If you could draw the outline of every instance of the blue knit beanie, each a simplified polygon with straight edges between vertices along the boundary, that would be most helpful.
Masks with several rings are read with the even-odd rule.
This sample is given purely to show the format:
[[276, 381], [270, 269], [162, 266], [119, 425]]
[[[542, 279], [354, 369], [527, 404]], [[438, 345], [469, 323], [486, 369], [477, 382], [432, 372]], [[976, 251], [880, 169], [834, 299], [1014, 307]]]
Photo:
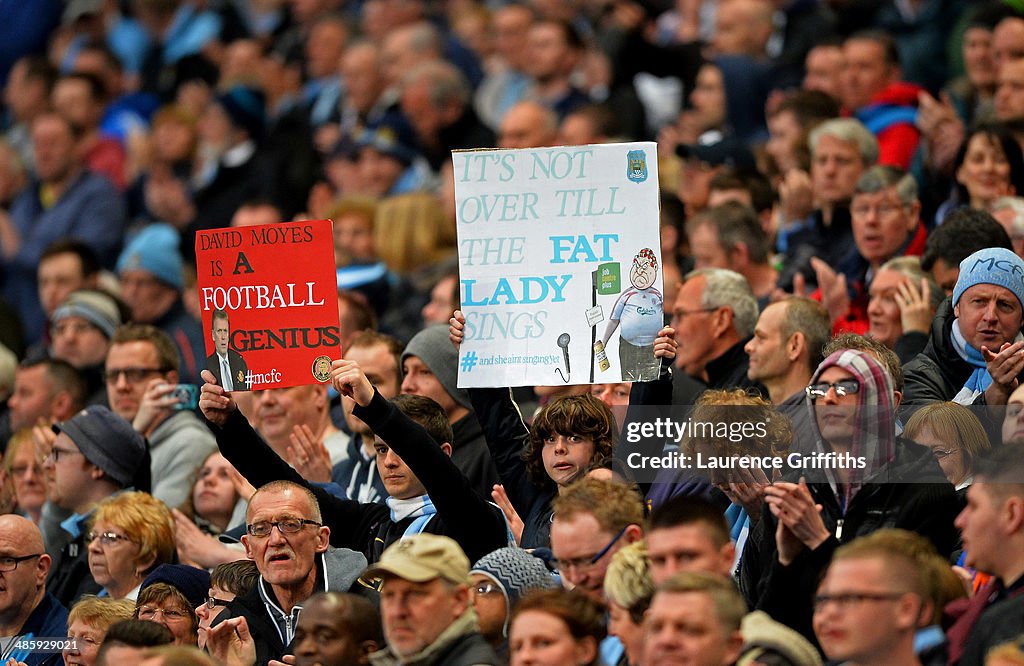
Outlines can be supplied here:
[[116, 270], [119, 275], [128, 270], [144, 270], [162, 282], [176, 289], [182, 289], [184, 284], [182, 271], [183, 262], [179, 249], [180, 238], [178, 232], [168, 224], [158, 223], [145, 227], [127, 245], [118, 260]]
[[186, 565], [176, 564], [161, 564], [148, 575], [141, 585], [140, 592], [151, 585], [157, 583], [165, 583], [178, 590], [187, 599], [195, 610], [206, 601], [210, 586], [210, 575], [206, 570]]
[[1011, 291], [1024, 308], [1024, 261], [1013, 252], [1004, 248], [993, 247], [977, 251], [964, 259], [960, 265], [960, 271], [952, 296], [952, 305], [956, 305], [963, 294], [968, 288], [980, 284], [989, 284], [1003, 287]]
[[245, 130], [253, 140], [258, 140], [263, 134], [266, 123], [265, 96], [259, 89], [240, 85], [233, 85], [230, 89], [216, 97], [216, 101], [225, 111], [234, 125]]

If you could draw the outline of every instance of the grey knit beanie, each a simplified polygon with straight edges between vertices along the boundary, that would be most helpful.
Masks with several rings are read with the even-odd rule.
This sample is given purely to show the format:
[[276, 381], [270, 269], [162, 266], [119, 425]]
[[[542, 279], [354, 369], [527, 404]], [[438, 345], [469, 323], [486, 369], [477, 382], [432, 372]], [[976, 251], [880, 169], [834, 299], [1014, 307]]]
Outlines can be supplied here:
[[468, 409], [473, 409], [466, 389], [459, 389], [457, 385], [458, 369], [458, 355], [449, 338], [448, 325], [438, 324], [422, 330], [411, 339], [401, 356], [402, 364], [410, 356], [417, 356], [437, 378], [444, 389], [458, 404]]
[[511, 609], [521, 596], [532, 590], [558, 587], [556, 581], [541, 559], [518, 547], [503, 547], [482, 557], [473, 566], [469, 574], [482, 574], [494, 580], [502, 590], [506, 600], [506, 620], [505, 631], [507, 636], [508, 620]]

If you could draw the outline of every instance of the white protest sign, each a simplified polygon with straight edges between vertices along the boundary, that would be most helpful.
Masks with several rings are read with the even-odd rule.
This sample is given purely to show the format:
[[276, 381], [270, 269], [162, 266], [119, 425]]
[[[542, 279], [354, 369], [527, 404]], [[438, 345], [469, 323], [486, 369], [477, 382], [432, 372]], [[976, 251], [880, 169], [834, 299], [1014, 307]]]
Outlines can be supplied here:
[[[459, 353], [459, 387], [583, 384], [656, 379], [659, 365], [653, 353], [653, 342], [664, 321], [660, 256], [659, 201], [656, 144], [649, 142], [511, 150], [460, 151], [453, 154], [456, 198], [462, 309], [466, 317], [465, 338]], [[594, 320], [598, 311], [604, 312], [605, 323]]]

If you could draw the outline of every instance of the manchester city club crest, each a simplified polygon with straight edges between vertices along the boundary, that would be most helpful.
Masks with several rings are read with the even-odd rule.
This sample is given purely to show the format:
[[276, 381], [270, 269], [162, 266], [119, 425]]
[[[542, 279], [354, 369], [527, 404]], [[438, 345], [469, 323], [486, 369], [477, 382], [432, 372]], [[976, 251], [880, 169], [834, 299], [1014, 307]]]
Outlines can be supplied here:
[[330, 379], [331, 365], [331, 360], [329, 356], [321, 355], [316, 358], [313, 362], [312, 369], [312, 373], [315, 379], [320, 382], [325, 382]]
[[648, 173], [645, 150], [632, 150], [627, 153], [628, 168], [627, 171], [627, 178], [631, 181], [637, 183], [643, 182], [648, 178]]

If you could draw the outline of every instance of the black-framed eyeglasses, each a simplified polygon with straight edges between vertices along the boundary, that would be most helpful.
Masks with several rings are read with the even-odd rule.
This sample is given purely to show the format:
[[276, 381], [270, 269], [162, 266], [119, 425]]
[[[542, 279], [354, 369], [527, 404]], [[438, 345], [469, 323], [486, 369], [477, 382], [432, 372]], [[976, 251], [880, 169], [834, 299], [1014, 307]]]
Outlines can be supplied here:
[[82, 455], [81, 451], [53, 446], [48, 454], [47, 459], [52, 459], [54, 463], [58, 463], [61, 457], [64, 456], [78, 454]]
[[246, 525], [247, 532], [252, 536], [260, 538], [267, 537], [271, 534], [273, 528], [276, 526], [280, 533], [285, 534], [295, 534], [302, 530], [304, 526], [310, 525], [318, 527], [322, 527], [321, 523], [306, 519], [290, 518], [277, 521], [262, 521]]
[[163, 373], [168, 370], [164, 368], [150, 368], [134, 367], [132, 368], [111, 369], [104, 371], [104, 378], [107, 383], [115, 385], [122, 374], [128, 383], [138, 383], [142, 381], [152, 374]]
[[231, 602], [211, 596], [210, 595], [203, 604], [209, 611], [213, 611], [218, 607], [224, 607], [228, 606]]
[[840, 609], [846, 609], [853, 605], [869, 602], [894, 601], [903, 597], [907, 593], [846, 593], [830, 595], [826, 594], [813, 596], [813, 607], [815, 611], [820, 611], [826, 604], [833, 603], [838, 605]]
[[7, 572], [14, 571], [21, 562], [36, 558], [41, 557], [43, 553], [38, 553], [29, 555], [14, 557], [0, 557], [0, 572]]
[[584, 570], [594, 566], [604, 557], [624, 534], [626, 530], [629, 526], [627, 525], [620, 530], [611, 540], [608, 544], [592, 556], [579, 558], [565, 559], [560, 559], [556, 561], [559, 571], [565, 571], [574, 568], [580, 570]]
[[854, 378], [832, 383], [818, 383], [807, 386], [805, 390], [807, 395], [813, 400], [825, 397], [830, 389], [834, 390], [837, 396], [841, 397], [858, 393], [860, 388], [860, 382]]
[[678, 310], [673, 311], [672, 315], [674, 319], [681, 319], [687, 316], [702, 313], [707, 313], [712, 312], [718, 309], [717, 307], [709, 307], [707, 308], [702, 308], [690, 310], [676, 309]]
[[86, 536], [86, 543], [91, 543], [98, 538], [102, 546], [109, 546], [117, 543], [120, 541], [133, 542], [129, 537], [112, 532], [102, 532], [90, 531]]

